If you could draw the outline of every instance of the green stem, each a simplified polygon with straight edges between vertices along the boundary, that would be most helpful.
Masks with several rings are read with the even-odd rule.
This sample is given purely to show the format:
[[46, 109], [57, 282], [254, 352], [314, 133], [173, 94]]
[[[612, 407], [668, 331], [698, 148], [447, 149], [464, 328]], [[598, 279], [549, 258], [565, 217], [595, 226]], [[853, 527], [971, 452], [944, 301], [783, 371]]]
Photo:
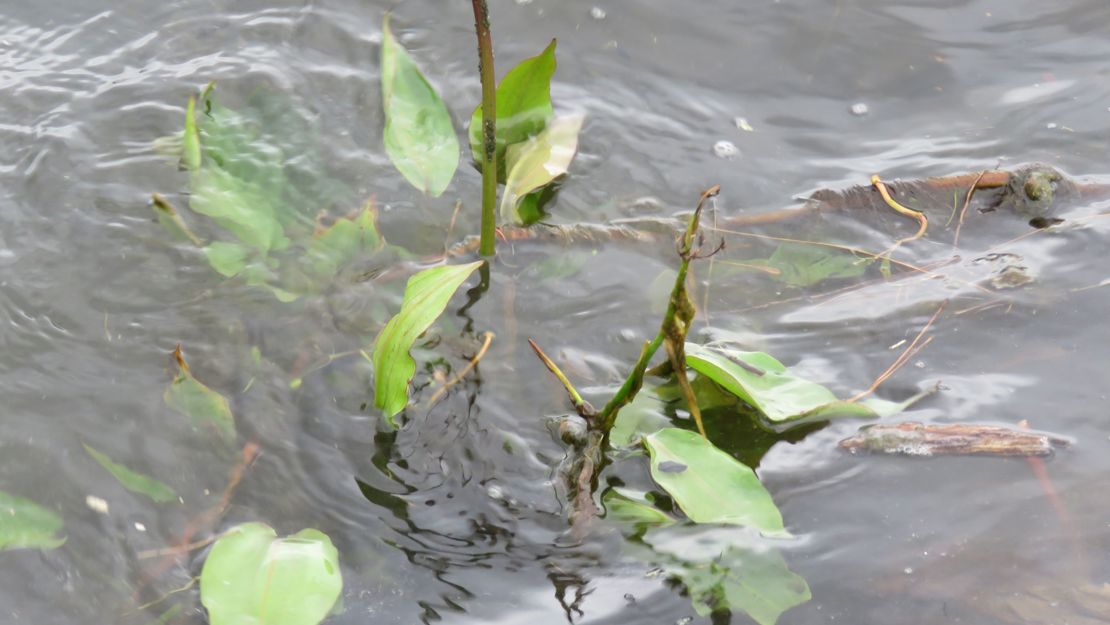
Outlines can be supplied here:
[[496, 91], [493, 50], [488, 7], [485, 0], [472, 0], [479, 53], [479, 70], [482, 89], [482, 128], [483, 132], [482, 177], [482, 213], [479, 251], [480, 255], [488, 257], [495, 254], [497, 177], [496, 146]]
[[607, 437], [615, 421], [616, 416], [619, 410], [633, 400], [642, 386], [645, 371], [649, 362], [663, 342], [664, 338], [663, 334], [659, 332], [651, 342], [645, 342], [639, 358], [629, 375], [613, 397], [602, 409], [597, 418], [598, 428], [604, 432]]

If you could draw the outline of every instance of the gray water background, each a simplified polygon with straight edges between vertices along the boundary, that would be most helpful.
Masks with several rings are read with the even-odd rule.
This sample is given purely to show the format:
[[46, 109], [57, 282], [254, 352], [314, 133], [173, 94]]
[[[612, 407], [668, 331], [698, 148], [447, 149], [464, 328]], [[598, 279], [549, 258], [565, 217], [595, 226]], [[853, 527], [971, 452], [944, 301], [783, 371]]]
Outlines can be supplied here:
[[[381, 16], [392, 9], [395, 29], [442, 94], [461, 129], [478, 99], [471, 8], [466, 2], [4, 1], [0, 13], [0, 489], [35, 500], [63, 516], [68, 543], [58, 550], [0, 552], [0, 622], [41, 624], [150, 623], [164, 605], [136, 613], [132, 593], [143, 566], [135, 554], [175, 541], [188, 518], [217, 500], [235, 454], [211, 448], [161, 401], [171, 371], [167, 354], [180, 342], [207, 383], [231, 396], [253, 377], [261, 390], [234, 402], [241, 429], [259, 440], [264, 453], [241, 485], [221, 525], [260, 519], [286, 534], [311, 525], [328, 533], [340, 549], [346, 583], [339, 623], [564, 623], [673, 623], [694, 615], [687, 598], [622, 554], [619, 533], [603, 529], [580, 544], [566, 539], [564, 513], [550, 480], [563, 452], [542, 421], [568, 408], [523, 341], [531, 336], [566, 361], [586, 361], [584, 386], [601, 398], [659, 322], [649, 284], [674, 263], [672, 248], [599, 248], [570, 278], [513, 279], [528, 262], [564, 252], [556, 246], [504, 248], [491, 290], [467, 311], [473, 331], [498, 333], [479, 378], [430, 411], [414, 411], [401, 433], [384, 433], [369, 402], [368, 373], [350, 362], [291, 391], [279, 365], [263, 373], [244, 371], [246, 346], [263, 344], [287, 367], [308, 326], [264, 293], [219, 279], [196, 252], [173, 244], [152, 220], [149, 193], [166, 192], [181, 204], [185, 178], [150, 142], [180, 129], [186, 97], [212, 79], [232, 106], [258, 89], [281, 91], [316, 128], [331, 164], [361, 197], [376, 196], [388, 238], [434, 254], [458, 198], [466, 205], [456, 231], [475, 232], [479, 176], [465, 164], [442, 199], [423, 199], [392, 169], [382, 148], [378, 58]], [[500, 72], [558, 37], [555, 108], [588, 114], [576, 162], [551, 211], [553, 221], [568, 223], [686, 210], [708, 184], [723, 185], [716, 209], [725, 215], [779, 208], [816, 189], [865, 184], [870, 174], [912, 179], [1042, 160], [1078, 177], [1106, 174], [1110, 118], [1110, 6], [1101, 1], [598, 2], [605, 19], [591, 16], [592, 2], [538, 0], [491, 3]], [[1094, 219], [1058, 233], [1035, 235], [1010, 247], [1037, 280], [995, 309], [941, 318], [932, 344], [880, 391], [893, 400], [942, 380], [946, 390], [908, 415], [926, 421], [1030, 422], [1077, 441], [1047, 466], [1074, 525], [1065, 530], [1026, 461], [971, 458], [932, 460], [846, 456], [834, 446], [860, 424], [841, 421], [794, 444], [777, 443], [758, 466], [796, 539], [782, 548], [790, 567], [808, 580], [815, 598], [783, 616], [781, 623], [1023, 622], [988, 604], [991, 597], [1050, 594], [1110, 577], [1107, 512], [1108, 289], [1091, 287], [1106, 279], [1107, 224]], [[917, 331], [950, 289], [955, 312], [980, 303], [957, 287], [878, 286], [840, 300], [807, 300], [738, 313], [777, 296], [758, 276], [725, 273], [721, 263], [711, 289], [711, 334], [738, 336], [846, 396], [866, 387], [898, 354], [889, 347]], [[82, 442], [174, 486], [186, 503], [159, 507], [126, 492], [84, 454]], [[965, 244], [964, 260], [1028, 229], [1022, 223], [979, 227]], [[163, 591], [183, 585], [203, 561], [198, 553], [158, 583]], [[177, 622], [204, 622], [193, 589]], [[357, 348], [358, 338], [329, 329], [336, 351]], [[712, 148], [721, 139], [736, 144], [739, 156], [719, 159]], [[861, 242], [880, 250], [891, 233], [867, 232]], [[88, 494], [109, 502], [107, 516], [86, 507]], [[1073, 577], [1077, 538], [1088, 570]], [[632, 460], [621, 472], [644, 479], [646, 468]], [[919, 245], [908, 259], [947, 253]], [[1076, 216], [1094, 216], [1104, 205], [1078, 206]], [[726, 432], [728, 414], [714, 414], [712, 424]], [[469, 347], [447, 349], [458, 364]], [[355, 307], [374, 294], [354, 290]], [[378, 494], [367, 500], [354, 477]]]

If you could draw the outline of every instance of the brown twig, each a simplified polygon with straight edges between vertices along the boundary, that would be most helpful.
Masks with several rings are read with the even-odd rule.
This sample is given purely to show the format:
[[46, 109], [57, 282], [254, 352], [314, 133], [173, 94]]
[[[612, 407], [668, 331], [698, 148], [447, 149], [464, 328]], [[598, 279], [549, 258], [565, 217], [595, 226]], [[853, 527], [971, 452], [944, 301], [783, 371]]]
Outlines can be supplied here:
[[191, 546], [193, 536], [215, 523], [222, 516], [229, 504], [236, 488], [247, 470], [258, 456], [259, 446], [255, 441], [250, 441], [243, 448], [239, 460], [229, 473], [228, 483], [223, 492], [219, 501], [213, 506], [196, 516], [187, 523], [179, 540], [172, 547], [175, 551], [166, 555], [146, 578], [155, 579], [161, 576], [174, 562], [178, 554], [188, 551], [187, 547]]
[[966, 213], [973, 195], [978, 186], [988, 171], [982, 170], [972, 183], [968, 190], [964, 203], [960, 212], [954, 237], [953, 248], [958, 249], [961, 230], [964, 222]]
[[486, 353], [494, 337], [492, 332], [486, 331], [483, 336], [483, 342], [479, 350], [463, 369], [452, 378], [443, 384], [429, 399], [425, 405], [430, 406], [435, 403], [452, 387], [458, 384], [470, 371], [474, 369]]
[[906, 348], [892, 364], [878, 376], [868, 389], [857, 394], [847, 400], [849, 402], [855, 402], [872, 393], [883, 383], [896, 372], [911, 358], [932, 341], [933, 336], [922, 342], [922, 336], [930, 329], [945, 307], [948, 301], [944, 301], [938, 307], [928, 321]]

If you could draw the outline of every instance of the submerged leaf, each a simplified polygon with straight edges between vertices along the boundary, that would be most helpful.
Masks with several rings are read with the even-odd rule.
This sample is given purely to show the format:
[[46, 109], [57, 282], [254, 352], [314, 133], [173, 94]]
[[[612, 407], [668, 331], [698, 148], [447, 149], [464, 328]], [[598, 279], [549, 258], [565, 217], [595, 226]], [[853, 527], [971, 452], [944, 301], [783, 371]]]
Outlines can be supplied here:
[[[538, 55], [524, 60], [509, 71], [502, 79], [496, 90], [496, 157], [498, 161], [498, 173], [501, 180], [506, 179], [505, 152], [507, 146], [522, 142], [543, 130], [547, 122], [554, 114], [550, 93], [551, 80], [556, 68], [555, 50], [556, 44], [554, 38], [544, 51]], [[472, 115], [469, 128], [469, 142], [475, 161], [481, 164], [483, 160], [482, 137], [483, 132], [482, 108], [480, 104]]]
[[44, 508], [35, 502], [0, 491], [0, 550], [26, 548], [53, 549], [63, 544], [67, 538], [55, 536], [63, 525], [62, 519], [55, 513]]
[[175, 500], [178, 496], [173, 489], [165, 484], [153, 478], [134, 471], [123, 465], [116, 463], [108, 456], [86, 444], [83, 446], [91, 457], [109, 472], [123, 487], [132, 492], [143, 494], [158, 503], [162, 503]]
[[549, 184], [557, 178], [565, 174], [577, 150], [578, 136], [584, 121], [584, 115], [577, 114], [553, 119], [543, 132], [524, 143], [510, 146], [507, 152], [508, 174], [500, 208], [502, 221], [519, 225], [522, 221], [518, 208], [519, 201], [528, 194]]
[[192, 210], [211, 218], [246, 244], [257, 249], [263, 253], [283, 249], [289, 245], [289, 239], [285, 237], [274, 202], [273, 191], [254, 181], [238, 177], [222, 168], [205, 166], [192, 174], [191, 181], [192, 192], [189, 205]]
[[[641, 439], [651, 455], [651, 473], [654, 480], [668, 492], [687, 516], [696, 523], [720, 523], [751, 527], [767, 534], [786, 535], [780, 511], [752, 469], [740, 463], [695, 432], [673, 428], [664, 428]], [[664, 470], [664, 466], [674, 468], [680, 465], [686, 466], [682, 471]]]
[[656, 527], [674, 524], [675, 520], [665, 513], [654, 506], [648, 498], [646, 493], [620, 487], [615, 487], [605, 491], [602, 499], [606, 512], [606, 519], [639, 526], [651, 526]]
[[389, 27], [388, 13], [382, 27], [383, 33], [381, 49], [381, 79], [385, 119], [384, 140], [386, 151], [397, 170], [415, 187], [425, 193], [437, 197], [443, 193], [457, 169], [459, 157], [459, 144], [447, 108], [408, 54], [395, 38]]
[[408, 384], [415, 372], [416, 364], [409, 352], [413, 344], [443, 312], [452, 296], [463, 283], [484, 261], [478, 261], [467, 264], [443, 266], [426, 269], [414, 275], [408, 280], [401, 309], [387, 324], [376, 338], [371, 359], [374, 367], [375, 383], [375, 406], [382, 409], [387, 420], [392, 426], [396, 427], [395, 415], [403, 409], [408, 401]]
[[188, 170], [194, 171], [200, 168], [202, 159], [200, 137], [196, 122], [196, 97], [190, 97], [187, 105], [185, 127], [182, 145], [183, 152], [181, 162], [183, 167]]
[[321, 277], [334, 276], [339, 269], [362, 254], [375, 252], [381, 249], [384, 243], [377, 226], [377, 213], [372, 203], [368, 203], [356, 218], [340, 218], [333, 225], [314, 236], [307, 248], [308, 259], [314, 273]]
[[745, 261], [749, 264], [775, 269], [774, 277], [792, 286], [805, 287], [814, 285], [828, 279], [858, 277], [864, 274], [873, 259], [859, 257], [846, 251], [832, 250], [818, 246], [794, 243], [782, 243], [768, 259], [758, 259]]
[[811, 593], [805, 579], [790, 570], [778, 550], [764, 548], [756, 549], [734, 545], [726, 547], [720, 555], [707, 562], [686, 563], [678, 567], [666, 567], [687, 586], [695, 611], [702, 616], [727, 610], [744, 612], [761, 625], [774, 625], [784, 611], [811, 600]]
[[234, 277], [243, 271], [247, 266], [251, 250], [242, 244], [216, 241], [210, 244], [202, 250], [212, 268], [225, 277]]
[[784, 365], [766, 353], [733, 351], [687, 343], [687, 363], [689, 367], [709, 378], [759, 411], [769, 422], [767, 426], [779, 430], [803, 424], [843, 417], [872, 418], [892, 415], [900, 412], [927, 393], [917, 395], [904, 402], [896, 403], [873, 398], [859, 402], [841, 401], [825, 386], [791, 375]]
[[204, 564], [200, 577], [200, 598], [207, 611], [211, 625], [317, 625], [329, 614], [339, 597], [343, 585], [337, 550], [327, 536], [316, 529], [306, 529], [280, 540], [273, 529], [263, 523], [245, 523], [230, 530], [216, 541]]
[[164, 400], [169, 407], [189, 417], [195, 427], [213, 428], [224, 440], [234, 441], [236, 437], [234, 418], [227, 399], [197, 380], [193, 376], [178, 347], [174, 354], [179, 366], [179, 372], [164, 393]]

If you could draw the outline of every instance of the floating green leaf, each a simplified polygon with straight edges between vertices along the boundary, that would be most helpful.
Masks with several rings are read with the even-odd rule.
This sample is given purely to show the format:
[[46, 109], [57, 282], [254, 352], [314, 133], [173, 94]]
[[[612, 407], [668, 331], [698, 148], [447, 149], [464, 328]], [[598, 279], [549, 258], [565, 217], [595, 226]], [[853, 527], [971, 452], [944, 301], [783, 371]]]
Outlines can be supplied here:
[[[505, 180], [505, 151], [507, 146], [521, 142], [541, 132], [554, 113], [550, 95], [551, 80], [556, 68], [555, 49], [557, 41], [553, 40], [539, 55], [524, 60], [508, 72], [496, 89], [496, 150], [499, 178]], [[480, 104], [472, 115], [469, 128], [469, 142], [475, 160], [479, 163], [483, 161], [482, 138], [482, 108]]]
[[190, 97], [187, 105], [185, 127], [182, 144], [182, 165], [186, 170], [194, 171], [200, 168], [202, 159], [200, 137], [196, 122], [196, 97]]
[[291, 536], [279, 539], [273, 529], [263, 523], [245, 523], [230, 530], [216, 541], [203, 566], [200, 578], [200, 598], [207, 611], [211, 625], [317, 625], [330, 613], [342, 590], [342, 578], [337, 551], [328, 536], [315, 529], [305, 529]]
[[457, 169], [459, 157], [459, 144], [447, 108], [408, 54], [395, 38], [389, 27], [388, 13], [383, 23], [383, 36], [381, 48], [381, 79], [385, 119], [384, 140], [386, 151], [398, 171], [415, 187], [425, 193], [437, 197], [443, 193]]
[[25, 548], [52, 549], [63, 544], [67, 538], [55, 536], [63, 526], [62, 518], [32, 501], [0, 491], [0, 550], [5, 550]]
[[860, 257], [846, 251], [834, 250], [819, 246], [794, 243], [782, 243], [768, 259], [758, 259], [746, 261], [748, 264], [769, 267], [776, 271], [774, 277], [792, 286], [807, 287], [831, 278], [854, 278], [864, 274], [873, 259]]
[[786, 534], [780, 512], [752, 469], [740, 463], [695, 432], [673, 428], [664, 428], [642, 439], [651, 456], [651, 473], [654, 480], [669, 493], [687, 516], [696, 523], [721, 523], [752, 527], [766, 534]]
[[227, 399], [197, 380], [192, 374], [178, 347], [174, 354], [179, 367], [179, 372], [164, 393], [164, 400], [167, 405], [190, 418], [195, 427], [214, 429], [224, 440], [234, 441], [236, 437], [234, 418]]
[[502, 221], [515, 224], [523, 223], [518, 208], [519, 201], [530, 193], [545, 186], [566, 173], [577, 150], [578, 136], [584, 121], [584, 115], [576, 114], [553, 119], [542, 132], [526, 142], [509, 146], [507, 152], [508, 174], [500, 208]]
[[156, 502], [161, 503], [175, 500], [177, 496], [174, 490], [165, 484], [148, 476], [136, 472], [123, 465], [116, 463], [108, 456], [86, 444], [84, 447], [91, 457], [115, 477], [117, 481], [129, 491], [145, 495]]
[[763, 425], [777, 430], [840, 417], [873, 418], [892, 415], [901, 411], [928, 393], [917, 395], [904, 402], [896, 403], [873, 398], [858, 402], [841, 401], [825, 386], [791, 375], [784, 365], [766, 353], [733, 351], [686, 343], [687, 366], [709, 378], [759, 411], [770, 422]]
[[375, 376], [375, 406], [383, 410], [385, 417], [392, 426], [396, 427], [395, 415], [404, 408], [408, 400], [408, 384], [415, 372], [416, 364], [409, 352], [413, 344], [443, 312], [453, 294], [483, 261], [478, 261], [463, 265], [453, 265], [430, 268], [414, 275], [408, 280], [401, 309], [387, 324], [376, 338], [371, 358]]

